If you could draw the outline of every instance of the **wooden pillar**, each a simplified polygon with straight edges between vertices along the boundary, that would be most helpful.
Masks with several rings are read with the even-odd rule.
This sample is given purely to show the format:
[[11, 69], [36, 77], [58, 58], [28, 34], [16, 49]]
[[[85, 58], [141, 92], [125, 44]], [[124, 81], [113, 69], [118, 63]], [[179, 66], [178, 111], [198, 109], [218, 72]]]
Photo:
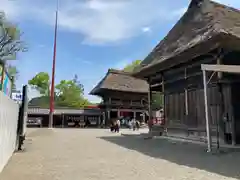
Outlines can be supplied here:
[[[219, 57], [217, 59], [217, 64], [220, 65], [222, 64], [222, 59], [223, 58]], [[219, 80], [222, 79], [222, 72], [217, 72], [217, 75]]]
[[64, 114], [62, 114], [62, 128], [66, 127], [65, 126], [65, 122], [64, 117], [65, 119]]
[[162, 80], [162, 87], [163, 101], [163, 112], [164, 110], [163, 114], [163, 118], [165, 122], [164, 126], [166, 126], [167, 121], [166, 116], [167, 113], [166, 108], [167, 110], [166, 105], [166, 100], [165, 87], [165, 83], [163, 74], [161, 74]]
[[117, 115], [119, 119], [121, 115], [120, 112], [120, 111], [121, 110], [117, 109]]
[[[184, 90], [185, 96], [185, 111], [186, 119], [188, 119], [189, 110], [188, 103], [188, 89], [186, 86]], [[185, 67], [185, 79], [187, 85], [187, 70]]]
[[106, 114], [107, 113], [103, 112], [103, 120], [101, 125], [104, 125], [105, 127], [106, 123]]
[[111, 119], [109, 118], [111, 118], [110, 115], [110, 110], [107, 110], [107, 123], [108, 125]]
[[136, 121], [136, 111], [133, 111], [133, 116]]
[[97, 126], [99, 127], [101, 124], [101, 115], [98, 116], [98, 121]]
[[[232, 124], [232, 145], [236, 145], [236, 134], [235, 125], [236, 127], [234, 112], [233, 105], [232, 101], [231, 104], [229, 108], [230, 108], [230, 111], [232, 123], [231, 126]], [[231, 95], [229, 96], [232, 97], [232, 93], [230, 92]], [[231, 92], [231, 89], [230, 90]]]
[[[220, 138], [223, 138], [224, 140], [224, 132], [221, 130], [224, 129], [225, 123], [222, 127], [221, 125], [223, 122], [223, 120], [225, 116], [224, 98], [223, 87], [221, 83], [221, 82], [218, 82], [218, 87], [220, 98], [220, 116], [218, 116], [222, 119], [216, 119], [217, 133], [217, 148], [219, 148], [220, 140]], [[219, 65], [223, 64], [222, 63], [221, 56], [220, 58], [221, 54], [221, 51], [219, 50], [217, 57], [216, 63]], [[222, 72], [217, 72], [217, 77], [218, 81], [219, 81], [222, 79]], [[213, 73], [215, 73], [214, 71]]]
[[143, 121], [145, 124], [146, 120], [146, 113], [144, 112], [142, 112], [143, 116]]
[[148, 99], [148, 106], [149, 116], [149, 120], [152, 120], [152, 92], [150, 84], [150, 83], [149, 81], [149, 86]]

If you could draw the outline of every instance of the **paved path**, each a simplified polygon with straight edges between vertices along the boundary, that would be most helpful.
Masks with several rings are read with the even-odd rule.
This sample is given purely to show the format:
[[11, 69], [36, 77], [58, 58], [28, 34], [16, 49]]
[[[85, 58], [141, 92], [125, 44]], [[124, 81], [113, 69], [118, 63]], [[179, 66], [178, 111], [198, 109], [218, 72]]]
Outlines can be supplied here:
[[233, 153], [223, 154], [219, 156], [206, 154], [200, 146], [172, 142], [162, 139], [144, 140], [141, 136], [132, 135], [124, 136], [110, 133], [106, 130], [76, 129], [56, 129], [52, 130], [40, 129], [29, 133], [26, 143], [26, 151], [14, 155], [0, 176], [1, 180], [90, 180], [207, 180], [240, 179], [240, 162], [238, 153]]

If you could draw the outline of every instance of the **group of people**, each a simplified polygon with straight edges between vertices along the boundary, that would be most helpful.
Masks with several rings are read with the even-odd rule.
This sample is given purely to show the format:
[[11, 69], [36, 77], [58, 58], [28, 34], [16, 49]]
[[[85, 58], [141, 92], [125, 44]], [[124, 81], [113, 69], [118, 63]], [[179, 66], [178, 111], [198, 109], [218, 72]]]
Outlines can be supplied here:
[[132, 120], [129, 120], [128, 125], [129, 129], [130, 129], [134, 130], [132, 131], [139, 130], [140, 126], [140, 122], [134, 119], [130, 119]]
[[118, 133], [120, 129], [121, 123], [119, 119], [115, 120], [113, 120], [110, 125], [110, 128], [111, 132], [117, 132]]
[[140, 126], [140, 122], [134, 119], [134, 118], [132, 119], [131, 119], [127, 121], [126, 122], [123, 118], [122, 121], [122, 122], [121, 124], [121, 120], [120, 119], [114, 120], [111, 121], [110, 128], [111, 132], [116, 132], [118, 133], [120, 129], [121, 125], [122, 124], [125, 124], [128, 128], [134, 130], [132, 131], [139, 130]]

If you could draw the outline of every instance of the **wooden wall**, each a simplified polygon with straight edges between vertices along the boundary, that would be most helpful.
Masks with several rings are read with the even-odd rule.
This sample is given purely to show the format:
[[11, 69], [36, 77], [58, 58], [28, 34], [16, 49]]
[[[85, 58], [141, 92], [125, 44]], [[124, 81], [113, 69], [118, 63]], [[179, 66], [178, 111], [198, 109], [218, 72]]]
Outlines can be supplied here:
[[[201, 68], [201, 64], [217, 64], [216, 58], [212, 55], [206, 55], [193, 60], [187, 64], [182, 64], [166, 71], [162, 73], [164, 78], [165, 109], [166, 128], [171, 129], [180, 129], [186, 132], [191, 130], [205, 133], [205, 109], [204, 100], [203, 81]], [[230, 120], [230, 121], [234, 121], [234, 113], [232, 107], [232, 88], [231, 84], [229, 80], [232, 75], [225, 75], [223, 81], [219, 81], [217, 77], [217, 72], [213, 75], [209, 72], [207, 75], [208, 79], [212, 76], [211, 80], [208, 86], [209, 108], [210, 122], [213, 135], [216, 134], [217, 127], [219, 127], [220, 138], [224, 138], [225, 124], [223, 120], [224, 116], [227, 114]], [[231, 58], [232, 54], [228, 54], [225, 58]], [[240, 113], [239, 114], [239, 131], [240, 132], [240, 117]], [[240, 107], [240, 104], [238, 103], [237, 107]], [[240, 90], [240, 84], [239, 86], [238, 93]], [[234, 62], [229, 61], [230, 64]], [[240, 109], [236, 111], [240, 112]], [[239, 102], [240, 102], [240, 96], [239, 97]], [[186, 99], [187, 101], [187, 107], [186, 104]], [[240, 137], [240, 133], [239, 132], [239, 139]]]
[[[170, 125], [178, 125], [176, 126], [182, 125], [194, 128], [197, 127], [205, 127], [205, 115], [204, 102], [203, 89], [192, 89], [187, 91], [188, 107], [188, 109], [186, 109], [185, 97], [185, 93], [184, 91], [167, 94], [165, 95], [166, 111], [166, 118], [169, 126]], [[212, 125], [216, 125], [216, 124], [214, 119], [218, 118], [218, 112], [220, 107], [219, 96], [220, 98], [219, 93], [216, 86], [213, 86], [208, 89], [211, 123]]]

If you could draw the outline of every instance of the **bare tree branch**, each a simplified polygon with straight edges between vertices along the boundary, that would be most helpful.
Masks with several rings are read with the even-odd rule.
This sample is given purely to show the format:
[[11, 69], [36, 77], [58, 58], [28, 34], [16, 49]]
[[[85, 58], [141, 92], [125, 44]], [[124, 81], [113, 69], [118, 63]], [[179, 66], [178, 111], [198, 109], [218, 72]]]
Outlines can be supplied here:
[[15, 26], [5, 21], [4, 13], [2, 13], [0, 11], [0, 59], [3, 60], [8, 60], [12, 58], [17, 54], [15, 53], [22, 51], [22, 52], [26, 51], [26, 47], [24, 45], [23, 41], [20, 40], [20, 38], [22, 34], [20, 34]]

